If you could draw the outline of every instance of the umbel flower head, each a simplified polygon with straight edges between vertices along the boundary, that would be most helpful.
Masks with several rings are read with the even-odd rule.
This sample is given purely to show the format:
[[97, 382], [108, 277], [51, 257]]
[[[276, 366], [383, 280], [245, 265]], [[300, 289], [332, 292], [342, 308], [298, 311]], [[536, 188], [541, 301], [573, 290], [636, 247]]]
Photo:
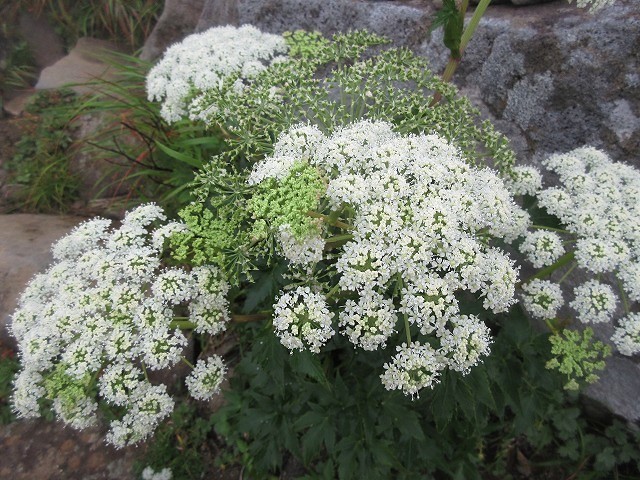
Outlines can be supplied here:
[[228, 89], [243, 91], [245, 84], [274, 62], [283, 60], [288, 48], [284, 38], [278, 35], [264, 33], [249, 24], [237, 28], [232, 26], [214, 27], [202, 32], [190, 35], [180, 42], [168, 48], [163, 57], [149, 72], [146, 83], [149, 101], [162, 101], [161, 115], [168, 122], [172, 123], [186, 117], [198, 118], [208, 109], [217, 108], [207, 102], [207, 92]]
[[[640, 172], [632, 167], [621, 163], [614, 162], [603, 152], [591, 147], [582, 147], [565, 154], [554, 155], [543, 162], [547, 169], [557, 174], [560, 185], [538, 192], [538, 204], [559, 219], [565, 230], [561, 238], [554, 232], [535, 232], [527, 235], [520, 249], [536, 267], [540, 267], [554, 262], [563, 252], [562, 243], [573, 245], [569, 254], [574, 256], [576, 265], [588, 274], [595, 274], [599, 278], [586, 281], [576, 287], [570, 305], [576, 313], [576, 317], [583, 323], [599, 323], [611, 321], [618, 305], [622, 304], [628, 311], [633, 308], [632, 302], [640, 301]], [[611, 286], [605, 283], [610, 274], [618, 278], [618, 285]]]
[[[167, 223], [153, 230], [153, 225], [164, 222], [166, 216], [158, 206], [150, 204], [138, 207], [126, 215], [119, 229], [109, 231], [110, 221], [99, 218], [83, 223], [52, 247], [55, 261], [46, 272], [36, 276], [23, 292], [10, 329], [18, 343], [22, 369], [16, 378], [13, 398], [14, 408], [20, 417], [39, 416], [41, 404], [49, 402], [58, 418], [77, 429], [96, 423], [97, 399], [124, 409], [121, 418], [112, 421], [108, 441], [120, 447], [145, 439], [173, 409], [173, 402], [164, 385], [151, 385], [144, 371], [167, 368], [179, 361], [187, 341], [184, 335], [172, 325], [174, 310], [180, 306], [190, 306], [190, 321], [203, 331], [217, 332], [224, 329], [228, 320], [227, 303], [224, 297], [228, 287], [214, 267], [200, 267], [189, 271], [162, 267], [161, 257], [165, 237], [184, 228], [178, 224]], [[206, 378], [206, 387], [189, 387], [204, 399], [204, 391], [213, 393], [217, 387], [203, 373], [190, 382]], [[218, 377], [224, 376], [224, 367], [217, 365]]]
[[[272, 155], [255, 165], [248, 182], [259, 187], [253, 203], [260, 206], [261, 219], [268, 211], [270, 224], [287, 229], [300, 245], [319, 243], [328, 229], [307, 213], [326, 204], [327, 213], [348, 220], [348, 240], [329, 254], [305, 255], [291, 254], [290, 238], [275, 237], [284, 243], [280, 252], [293, 264], [305, 263], [310, 267], [327, 261], [339, 280], [332, 290], [340, 290], [337, 320], [342, 333], [356, 346], [371, 351], [387, 345], [398, 331], [403, 317], [422, 338], [401, 348], [382, 376], [385, 386], [414, 396], [420, 389], [435, 384], [441, 371], [448, 367], [465, 373], [489, 352], [490, 331], [477, 317], [461, 315], [456, 295], [459, 291], [473, 293], [485, 309], [495, 313], [507, 311], [513, 303], [517, 269], [505, 253], [489, 244], [493, 237], [510, 241], [525, 233], [529, 216], [515, 204], [503, 181], [491, 170], [472, 167], [456, 147], [436, 135], [399, 136], [387, 122], [365, 120], [344, 127], [326, 136], [318, 128], [306, 125], [295, 126], [279, 138]], [[283, 294], [275, 306], [274, 327], [287, 348], [318, 350], [331, 334], [324, 297], [303, 288]], [[292, 188], [303, 175], [316, 180]], [[321, 329], [306, 327], [312, 317]], [[261, 194], [260, 185], [269, 185], [268, 192]]]

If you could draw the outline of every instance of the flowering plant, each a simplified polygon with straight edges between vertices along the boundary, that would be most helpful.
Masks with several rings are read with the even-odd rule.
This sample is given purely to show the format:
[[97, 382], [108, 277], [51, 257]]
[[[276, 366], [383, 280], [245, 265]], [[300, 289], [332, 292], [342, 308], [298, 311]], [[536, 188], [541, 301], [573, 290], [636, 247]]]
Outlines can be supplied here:
[[[534, 317], [545, 319], [557, 334], [563, 299], [562, 287], [544, 278], [574, 260], [584, 270], [598, 275], [614, 273], [621, 279], [626, 316], [613, 338], [623, 353], [638, 352], [639, 322], [629, 303], [638, 300], [638, 173], [627, 167], [612, 173], [611, 162], [592, 148], [550, 158], [545, 164], [560, 175], [561, 186], [542, 190], [541, 174], [529, 167], [517, 167], [507, 143], [452, 86], [432, 76], [425, 62], [407, 50], [389, 48], [386, 39], [361, 31], [326, 39], [315, 34], [266, 35], [251, 27], [221, 27], [188, 38], [171, 48], [147, 78], [148, 98], [163, 101], [163, 117], [172, 123], [186, 117], [224, 135], [225, 151], [199, 170], [191, 187], [192, 201], [179, 211], [180, 222], [167, 222], [162, 209], [151, 203], [128, 212], [120, 227], [110, 232], [106, 219], [89, 220], [53, 246], [55, 263], [28, 286], [14, 315], [12, 330], [19, 343], [23, 368], [17, 380], [13, 403], [20, 416], [34, 417], [48, 404], [65, 423], [81, 429], [96, 420], [99, 402], [116, 411], [107, 440], [120, 447], [146, 439], [174, 407], [166, 385], [154, 383], [148, 372], [171, 367], [182, 361], [193, 368], [185, 383], [192, 397], [203, 401], [218, 393], [227, 369], [222, 357], [185, 358], [188, 335], [200, 338], [222, 334], [232, 322], [263, 321], [302, 373], [330, 390], [342, 382], [342, 362], [357, 356], [376, 359], [358, 363], [363, 389], [398, 391], [384, 393], [401, 412], [412, 412], [401, 402], [427, 395], [439, 431], [449, 422], [439, 417], [450, 391], [456, 391], [454, 406], [475, 417], [474, 390], [494, 415], [502, 415], [518, 395], [506, 390], [494, 395], [489, 370], [480, 366], [493, 346], [513, 362], [504, 341], [523, 347], [513, 327], [519, 320], [516, 289], [522, 286], [522, 305]], [[591, 341], [591, 333], [554, 335], [547, 366], [569, 376], [568, 388], [577, 387], [577, 379], [593, 380], [607, 348]], [[618, 304], [611, 286], [593, 278], [576, 287], [571, 305], [581, 322], [607, 321]], [[532, 197], [559, 221], [551, 225], [532, 225], [531, 216], [513, 198]], [[506, 246], [514, 242], [538, 272], [519, 285], [519, 268]], [[261, 340], [252, 346], [272, 368], [281, 368], [279, 345]], [[330, 450], [337, 442], [323, 429], [323, 444]], [[307, 412], [296, 422], [304, 430], [313, 412]], [[282, 373], [275, 389], [288, 389]], [[260, 372], [260, 362], [246, 369]], [[346, 439], [338, 449], [350, 450]], [[421, 429], [414, 440], [426, 439]], [[303, 407], [290, 408], [299, 416]]]
[[[179, 328], [175, 315], [185, 306], [197, 332], [215, 334], [225, 329], [228, 319], [226, 293], [228, 287], [215, 267], [198, 267], [189, 271], [160, 264], [166, 238], [185, 226], [172, 221], [149, 231], [151, 225], [165, 220], [162, 210], [151, 203], [128, 212], [118, 230], [109, 231], [110, 221], [98, 218], [84, 223], [53, 245], [54, 264], [45, 272], [35, 277], [21, 296], [11, 327], [20, 349], [23, 367], [15, 381], [14, 406], [21, 417], [39, 416], [42, 404], [49, 404], [60, 419], [75, 428], [84, 428], [95, 423], [99, 399], [122, 412], [112, 421], [107, 440], [118, 447], [144, 440], [171, 411], [174, 403], [164, 384], [151, 384], [148, 372], [173, 366], [180, 361], [188, 340]], [[214, 356], [199, 361], [186, 382], [193, 396], [202, 400], [216, 393], [226, 370], [220, 357]]]

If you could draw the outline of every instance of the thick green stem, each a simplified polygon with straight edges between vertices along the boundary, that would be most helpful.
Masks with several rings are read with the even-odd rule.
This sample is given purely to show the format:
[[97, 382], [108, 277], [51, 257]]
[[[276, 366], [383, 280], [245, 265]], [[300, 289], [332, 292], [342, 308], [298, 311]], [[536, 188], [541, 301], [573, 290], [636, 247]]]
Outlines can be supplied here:
[[175, 317], [170, 324], [170, 328], [178, 328], [184, 330], [191, 330], [195, 329], [196, 325], [192, 322], [188, 320], [184, 320], [181, 318], [187, 318], [185, 317]]
[[491, 0], [481, 0], [478, 4], [475, 10], [471, 20], [464, 31], [461, 38], [460, 46], [460, 50], [463, 51], [472, 37], [475, 31]]
[[338, 235], [327, 238], [325, 241], [326, 244], [339, 243], [345, 242], [354, 238], [352, 234], [344, 234], [342, 235]]
[[553, 272], [571, 262], [575, 257], [575, 253], [572, 251], [567, 253], [561, 257], [553, 264], [539, 271], [533, 275], [525, 281], [519, 283], [518, 286], [527, 283], [532, 280], [542, 278], [551, 275]]
[[[470, 21], [462, 35], [459, 48], [461, 55], [463, 52], [472, 37], [479, 23], [491, 0], [481, 0], [477, 6]], [[450, 82], [460, 62], [461, 58], [456, 58], [452, 55], [449, 59], [442, 76], [442, 80], [446, 82]], [[442, 96], [440, 92], [436, 92], [429, 106], [434, 106], [441, 100]], [[464, 15], [469, 0], [465, 0], [461, 6], [461, 10]]]
[[557, 328], [550, 319], [546, 319], [545, 322], [548, 327], [553, 334], [557, 334], [558, 333], [558, 329]]

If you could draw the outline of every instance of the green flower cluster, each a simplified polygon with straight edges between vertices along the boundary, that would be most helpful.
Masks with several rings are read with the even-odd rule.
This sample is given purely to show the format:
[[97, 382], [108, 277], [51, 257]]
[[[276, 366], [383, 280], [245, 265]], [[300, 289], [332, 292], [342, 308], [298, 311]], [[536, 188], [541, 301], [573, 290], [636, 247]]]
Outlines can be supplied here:
[[286, 177], [281, 181], [271, 178], [259, 184], [254, 195], [247, 204], [255, 219], [263, 219], [276, 230], [285, 225], [289, 225], [290, 230], [294, 237], [301, 240], [313, 233], [318, 233], [318, 221], [309, 216], [308, 212], [317, 210], [320, 199], [326, 189], [326, 185], [315, 168], [303, 163], [296, 164]]
[[559, 333], [552, 335], [549, 339], [552, 346], [551, 352], [554, 357], [546, 363], [546, 368], [552, 370], [556, 370], [567, 376], [567, 383], [563, 386], [567, 390], [579, 390], [580, 382], [593, 383], [599, 378], [596, 372], [605, 368], [605, 358], [611, 354], [611, 347], [599, 341], [593, 339], [594, 331], [590, 328], [585, 328], [582, 332], [574, 330], [566, 329]]

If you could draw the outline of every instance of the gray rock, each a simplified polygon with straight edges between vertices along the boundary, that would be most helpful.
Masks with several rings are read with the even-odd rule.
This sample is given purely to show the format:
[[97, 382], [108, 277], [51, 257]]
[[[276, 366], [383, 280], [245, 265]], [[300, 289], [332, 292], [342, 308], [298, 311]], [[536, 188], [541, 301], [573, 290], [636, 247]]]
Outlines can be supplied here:
[[3, 103], [2, 108], [5, 112], [12, 116], [20, 116], [23, 112], [30, 99], [32, 98], [33, 94], [29, 92], [23, 92], [12, 98], [8, 100]]
[[[100, 78], [109, 78], [110, 65], [107, 60], [110, 52], [119, 51], [118, 46], [111, 42], [89, 38], [80, 38], [74, 48], [64, 57], [52, 65], [42, 70], [35, 89], [43, 89], [60, 88], [73, 84], [90, 82]], [[78, 93], [91, 93], [93, 90], [91, 86], [83, 85], [77, 85], [70, 87]]]
[[239, 25], [239, 15], [238, 0], [207, 0], [202, 11], [196, 27], [196, 31], [202, 31], [214, 26], [235, 25]]
[[638, 394], [640, 390], [640, 365], [628, 358], [624, 358], [618, 355], [608, 358], [606, 368], [600, 375], [600, 380], [586, 388], [583, 392], [585, 397], [593, 406], [596, 413], [603, 408], [629, 421], [640, 422], [640, 407], [638, 403]]
[[157, 23], [149, 37], [146, 41], [141, 54], [141, 58], [145, 60], [152, 60], [156, 58], [169, 46], [174, 43], [178, 42], [186, 36], [192, 33], [196, 27], [204, 6], [207, 0], [165, 0], [163, 11]]
[[165, 9], [143, 49], [142, 58], [149, 60], [156, 58], [170, 45], [180, 40], [194, 31], [202, 31], [214, 26], [252, 24], [270, 33], [280, 33], [297, 29], [319, 30], [326, 35], [348, 30], [365, 28], [387, 36], [402, 45], [416, 45], [424, 38], [428, 24], [428, 16], [434, 9], [433, 4], [422, 4], [418, 7], [388, 1], [374, 2], [354, 0], [168, 0], [165, 5]]
[[54, 27], [42, 16], [37, 17], [27, 12], [20, 14], [19, 23], [19, 30], [21, 35], [27, 43], [34, 60], [36, 67], [41, 70], [53, 64], [65, 56], [66, 52], [62, 39], [55, 31]]
[[12, 215], [0, 215], [0, 343], [7, 345], [15, 345], [15, 341], [6, 328], [9, 324], [11, 316], [17, 305], [18, 298], [25, 286], [35, 274], [45, 270], [52, 260], [50, 250], [51, 244], [66, 234], [84, 219], [73, 216], [58, 216], [35, 214], [16, 214]]
[[365, 28], [393, 39], [396, 44], [409, 46], [418, 44], [426, 33], [428, 16], [431, 11], [427, 6], [419, 8], [392, 2], [375, 2], [338, 0], [238, 0], [239, 24], [249, 23], [271, 33], [280, 33], [298, 29], [317, 30], [327, 35], [349, 30]]
[[[481, 100], [497, 126], [512, 139], [516, 139], [516, 149], [522, 161], [534, 154], [536, 160], [558, 151], [566, 151], [588, 144], [605, 149], [615, 159], [639, 165], [637, 154], [640, 144], [640, 82], [637, 73], [640, 69], [640, 12], [631, 2], [622, 0], [594, 15], [565, 2], [549, 3], [530, 7], [525, 10], [497, 6], [488, 9], [469, 46], [454, 79], [463, 92]], [[438, 35], [433, 35], [418, 48], [420, 53], [434, 60], [438, 70], [446, 60], [446, 52]]]

